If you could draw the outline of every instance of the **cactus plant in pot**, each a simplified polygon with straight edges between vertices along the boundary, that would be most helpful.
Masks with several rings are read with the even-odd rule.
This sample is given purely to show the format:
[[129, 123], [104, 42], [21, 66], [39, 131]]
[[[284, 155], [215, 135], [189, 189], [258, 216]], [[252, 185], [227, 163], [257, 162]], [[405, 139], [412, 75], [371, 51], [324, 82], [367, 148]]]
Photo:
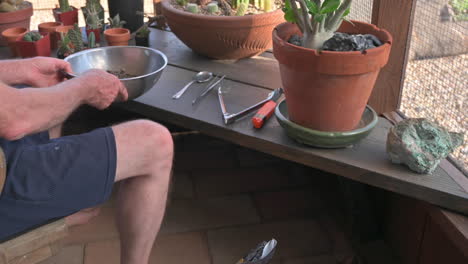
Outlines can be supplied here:
[[91, 21], [100, 21], [101, 31], [104, 29], [104, 22], [103, 24], [104, 19], [104, 15], [105, 11], [103, 6], [101, 5], [100, 0], [86, 0], [85, 6], [81, 8], [86, 24], [88, 25], [88, 9], [89, 11], [90, 9], [93, 14], [97, 13], [97, 15], [98, 19], [92, 18], [90, 23], [94, 23]]
[[50, 56], [51, 49], [50, 46], [50, 40], [49, 33], [40, 33], [36, 31], [31, 31], [22, 36], [18, 38], [16, 44], [19, 55], [24, 58], [28, 57], [43, 56]]
[[100, 43], [101, 28], [102, 30], [103, 24], [103, 19], [100, 18], [99, 12], [94, 5], [90, 5], [90, 6], [85, 8], [85, 12], [83, 13], [86, 13], [85, 19], [86, 25], [86, 32], [88, 37], [91, 32], [93, 32], [94, 33], [96, 41]]
[[147, 24], [145, 24], [136, 32], [135, 37], [135, 43], [138, 47], [139, 46], [149, 47], [149, 36], [151, 32]]
[[[392, 37], [388, 32], [373, 25], [356, 21], [347, 21], [346, 16], [350, 12], [351, 0], [286, 0], [284, 8], [285, 17], [288, 21], [277, 26], [273, 32], [273, 48], [274, 56], [278, 60], [282, 82], [285, 92], [290, 121], [305, 127], [321, 131], [349, 131], [355, 129], [360, 121], [380, 70], [387, 63], [391, 47]], [[348, 49], [342, 48], [348, 44]], [[358, 40], [362, 42], [352, 42]]]
[[168, 24], [175, 35], [190, 48], [195, 52], [208, 57], [216, 59], [239, 59], [254, 56], [263, 52], [267, 49], [271, 47], [271, 33], [274, 27], [284, 21], [283, 14], [281, 10], [281, 0], [219, 0], [211, 2], [208, 0], [198, 0], [194, 3], [186, 0], [164, 0], [162, 3], [162, 10]]
[[128, 41], [130, 40], [130, 31], [127, 29], [123, 28], [123, 26], [126, 22], [127, 21], [120, 20], [120, 17], [118, 13], [115, 17], [111, 18], [109, 18], [109, 22], [110, 28], [104, 31], [104, 33], [106, 40], [110, 47], [111, 46], [124, 46], [128, 45]]
[[56, 22], [60, 22], [64, 25], [73, 25], [78, 22], [78, 9], [70, 5], [68, 0], [59, 0], [59, 8], [54, 8], [53, 10], [53, 14], [56, 21]]
[[87, 43], [85, 43], [80, 29], [76, 23], [73, 28], [69, 30], [65, 33], [61, 33], [61, 39], [58, 44], [57, 57], [62, 59], [72, 54], [83, 50], [88, 49], [94, 48], [100, 46], [96, 42], [96, 37], [92, 31], [88, 34], [87, 39]]
[[[0, 33], [7, 29], [17, 27], [26, 28], [28, 31], [30, 28], [30, 21], [33, 14], [33, 7], [31, 3], [26, 1], [20, 0], [0, 0]], [[0, 46], [6, 46], [7, 42], [4, 38], [0, 38]]]

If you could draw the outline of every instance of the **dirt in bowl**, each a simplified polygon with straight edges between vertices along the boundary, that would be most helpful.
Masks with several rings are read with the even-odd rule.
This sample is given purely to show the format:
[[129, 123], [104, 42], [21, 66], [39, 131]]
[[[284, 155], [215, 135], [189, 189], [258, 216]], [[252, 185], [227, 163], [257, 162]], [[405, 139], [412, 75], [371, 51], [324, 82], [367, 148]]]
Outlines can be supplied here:
[[116, 76], [120, 79], [132, 78], [137, 77], [137, 75], [133, 75], [128, 73], [123, 69], [120, 69], [116, 71], [107, 70], [107, 72]]

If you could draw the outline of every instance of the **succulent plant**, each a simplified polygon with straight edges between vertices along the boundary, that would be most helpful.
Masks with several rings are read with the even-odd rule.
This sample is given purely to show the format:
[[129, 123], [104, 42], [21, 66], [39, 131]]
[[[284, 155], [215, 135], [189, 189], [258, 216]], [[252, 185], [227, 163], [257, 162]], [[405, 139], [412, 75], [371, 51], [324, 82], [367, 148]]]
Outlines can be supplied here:
[[197, 4], [193, 3], [188, 3], [186, 7], [186, 9], [188, 12], [196, 14], [199, 13], [199, 6]]
[[[86, 2], [85, 6], [81, 8], [84, 16], [85, 17], [85, 21], [87, 25], [93, 24], [94, 26], [97, 23], [99, 26], [97, 28], [101, 28], [103, 27], [104, 17], [104, 9], [100, 2], [100, 0], [86, 0]], [[89, 18], [88, 17], [89, 12], [91, 15], [95, 15], [95, 17]]]
[[4, 1], [0, 1], [0, 12], [12, 12], [20, 9], [20, 8], [24, 1], [22, 0], [2, 0]]
[[102, 28], [103, 20], [100, 18], [99, 13], [96, 9], [95, 6], [85, 7], [86, 13], [86, 22], [85, 20], [88, 29], [98, 29]]
[[65, 13], [63, 12], [68, 12], [73, 10], [69, 4], [69, 1], [67, 0], [59, 0], [60, 12]]
[[176, 3], [181, 6], [184, 7], [188, 4], [188, 0], [176, 0]]
[[111, 28], [122, 28], [125, 23], [126, 25], [126, 21], [120, 19], [120, 15], [118, 14], [112, 18], [109, 17], [108, 20]]
[[151, 31], [149, 30], [151, 29], [149, 29], [147, 24], [143, 25], [136, 33], [136, 36], [142, 38], [148, 38]]
[[248, 6], [248, 4], [244, 2], [240, 3], [237, 7], [236, 16], [244, 16], [247, 10]]
[[74, 28], [69, 30], [67, 34], [70, 40], [73, 45], [74, 49], [73, 51], [75, 52], [80, 51], [84, 49], [83, 39], [81, 31], [78, 25], [79, 24], [74, 23]]
[[302, 47], [313, 49], [321, 49], [325, 41], [333, 37], [335, 31], [338, 29], [342, 22], [350, 12], [352, 0], [286, 0], [283, 10], [285, 13], [285, 20], [291, 22], [296, 23], [303, 35], [302, 42]]
[[213, 14], [217, 14], [219, 12], [218, 3], [216, 2], [212, 2], [207, 5], [207, 9], [208, 13]]
[[42, 35], [38, 32], [36, 31], [32, 31], [27, 33], [23, 36], [23, 39], [24, 41], [33, 42], [40, 40], [42, 37]]
[[61, 33], [61, 39], [58, 43], [58, 47], [57, 54], [59, 58], [63, 58], [73, 53], [73, 49], [71, 46], [71, 41], [68, 35], [69, 34], [65, 34]]
[[95, 48], [96, 46], [96, 40], [94, 32], [90, 32], [90, 34], [88, 36], [88, 48]]

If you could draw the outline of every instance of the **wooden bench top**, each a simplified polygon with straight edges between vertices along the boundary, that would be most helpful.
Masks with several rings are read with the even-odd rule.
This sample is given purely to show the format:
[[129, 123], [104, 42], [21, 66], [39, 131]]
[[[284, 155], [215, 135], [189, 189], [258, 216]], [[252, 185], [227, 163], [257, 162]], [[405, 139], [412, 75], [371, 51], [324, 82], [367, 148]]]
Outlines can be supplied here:
[[254, 58], [241, 60], [235, 63], [231, 61], [213, 61], [193, 53], [170, 32], [154, 30], [151, 35], [153, 47], [162, 51], [168, 56], [169, 63], [157, 85], [146, 94], [134, 100], [117, 106], [139, 113], [151, 118], [175, 124], [184, 127], [197, 130], [203, 133], [282, 158], [343, 176], [367, 184], [426, 201], [430, 203], [468, 215], [468, 178], [463, 175], [454, 180], [449, 173], [449, 169], [439, 166], [432, 175], [422, 175], [413, 173], [405, 167], [391, 163], [385, 151], [385, 145], [388, 128], [392, 125], [387, 119], [380, 118], [378, 125], [368, 137], [359, 143], [349, 148], [330, 150], [307, 147], [297, 143], [287, 136], [273, 116], [261, 130], [257, 130], [252, 127], [249, 116], [231, 125], [224, 125], [215, 90], [194, 106], [190, 103], [201, 91], [205, 85], [193, 85], [180, 100], [174, 100], [170, 97], [190, 80], [196, 72], [204, 70], [227, 75], [227, 79], [224, 83], [224, 89], [230, 90], [225, 96], [227, 107], [230, 112], [235, 112], [263, 99], [270, 90], [280, 87], [281, 83], [277, 63], [272, 54], [268, 52]]

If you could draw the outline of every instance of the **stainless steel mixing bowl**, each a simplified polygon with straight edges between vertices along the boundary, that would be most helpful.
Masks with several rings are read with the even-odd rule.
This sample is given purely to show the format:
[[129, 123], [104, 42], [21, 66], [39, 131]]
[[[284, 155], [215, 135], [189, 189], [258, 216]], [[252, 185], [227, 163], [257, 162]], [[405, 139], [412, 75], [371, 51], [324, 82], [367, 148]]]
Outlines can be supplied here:
[[124, 71], [129, 75], [138, 77], [120, 79], [127, 89], [130, 100], [140, 96], [152, 88], [156, 84], [168, 62], [167, 57], [161, 52], [157, 50], [149, 48], [137, 46], [112, 46], [92, 49], [79, 52], [71, 55], [64, 59], [71, 64], [73, 72], [69, 75], [75, 77], [91, 69], [98, 69], [115, 72]]

